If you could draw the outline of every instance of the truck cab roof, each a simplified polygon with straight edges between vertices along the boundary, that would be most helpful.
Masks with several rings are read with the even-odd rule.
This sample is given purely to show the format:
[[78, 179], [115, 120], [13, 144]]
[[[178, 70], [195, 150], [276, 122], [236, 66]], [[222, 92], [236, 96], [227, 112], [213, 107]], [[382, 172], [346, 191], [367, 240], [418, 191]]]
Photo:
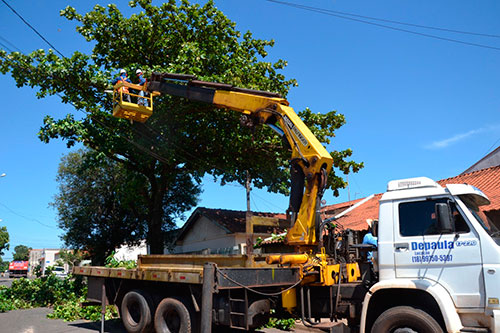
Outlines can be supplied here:
[[417, 177], [415, 178], [410, 178], [390, 181], [387, 186], [387, 192], [384, 193], [380, 201], [387, 201], [404, 199], [444, 195], [448, 195], [461, 196], [466, 195], [472, 199], [478, 206], [490, 204], [490, 202], [487, 196], [481, 191], [472, 185], [464, 184], [449, 184], [443, 187], [433, 180], [426, 177]]

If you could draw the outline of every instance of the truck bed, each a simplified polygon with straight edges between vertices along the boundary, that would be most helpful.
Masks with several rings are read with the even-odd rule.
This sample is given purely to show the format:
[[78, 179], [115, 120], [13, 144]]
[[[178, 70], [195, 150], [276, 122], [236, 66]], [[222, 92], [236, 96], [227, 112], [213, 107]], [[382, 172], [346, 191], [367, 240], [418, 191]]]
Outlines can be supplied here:
[[203, 284], [203, 270], [205, 262], [215, 263], [217, 267], [218, 288], [227, 289], [240, 287], [230, 280], [232, 280], [249, 287], [254, 286], [273, 286], [293, 284], [299, 280], [298, 268], [280, 268], [275, 265], [269, 265], [258, 258], [241, 255], [154, 255], [138, 256], [138, 267], [134, 269], [113, 268], [94, 266], [73, 267], [73, 274], [91, 277], [112, 278], [120, 279], [178, 283]]

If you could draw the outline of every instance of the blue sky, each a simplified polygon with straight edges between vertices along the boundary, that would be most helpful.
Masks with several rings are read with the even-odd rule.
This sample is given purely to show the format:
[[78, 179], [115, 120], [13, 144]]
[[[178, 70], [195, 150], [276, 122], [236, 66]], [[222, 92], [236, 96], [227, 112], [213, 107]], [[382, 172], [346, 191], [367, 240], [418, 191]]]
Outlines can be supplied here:
[[[299, 87], [292, 89], [288, 97], [292, 107], [299, 111], [309, 106], [314, 112], [338, 111], [346, 116], [347, 124], [339, 130], [328, 150], [353, 148], [353, 160], [365, 162], [365, 168], [357, 174], [349, 175], [350, 189], [341, 191], [341, 197], [335, 198], [330, 191], [324, 195], [328, 205], [385, 191], [388, 180], [417, 176], [427, 176], [436, 180], [456, 176], [500, 144], [499, 50], [476, 47], [398, 31], [295, 8], [263, 0], [215, 0], [217, 7], [236, 23], [240, 31], [251, 30], [256, 38], [274, 39], [276, 43], [269, 51], [268, 60], [285, 59], [289, 63], [284, 75], [298, 80]], [[63, 142], [57, 140], [44, 145], [36, 137], [45, 114], [58, 118], [75, 112], [71, 106], [60, 103], [59, 96], [38, 100], [32, 88], [17, 88], [9, 75], [0, 76], [0, 88], [3, 106], [0, 128], [0, 172], [8, 175], [0, 179], [0, 225], [7, 226], [11, 239], [11, 249], [20, 244], [38, 248], [53, 248], [61, 246], [56, 212], [48, 206], [57, 190], [56, 175], [60, 157], [69, 152]], [[496, 1], [389, 1], [287, 0], [292, 3], [384, 19], [464, 31], [500, 35], [500, 3]], [[89, 1], [7, 1], [62, 52], [67, 55], [76, 50], [90, 52], [90, 45], [75, 32], [75, 24], [59, 17], [59, 10], [70, 4], [83, 13], [97, 2]], [[25, 52], [49, 47], [14, 15], [4, 4], [0, 2], [0, 42], [12, 48], [12, 44]], [[245, 189], [238, 185], [220, 186], [207, 177], [199, 206], [246, 210]], [[500, 48], [500, 38], [484, 37], [376, 22], [416, 32]], [[287, 206], [287, 198], [262, 191], [252, 191], [252, 206], [254, 210], [283, 212]], [[123, 5], [125, 13], [134, 12]], [[10, 251], [2, 258], [10, 260]]]

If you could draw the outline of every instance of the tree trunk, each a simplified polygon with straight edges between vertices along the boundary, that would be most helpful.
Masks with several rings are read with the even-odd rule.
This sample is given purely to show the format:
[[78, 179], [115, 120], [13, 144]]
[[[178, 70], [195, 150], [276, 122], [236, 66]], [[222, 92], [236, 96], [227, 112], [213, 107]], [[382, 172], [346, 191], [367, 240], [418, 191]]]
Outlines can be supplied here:
[[149, 208], [150, 212], [150, 220], [148, 224], [148, 231], [147, 242], [150, 247], [150, 254], [164, 254], [164, 235], [162, 230], [163, 220], [163, 200], [166, 193], [166, 186], [167, 180], [165, 166], [162, 171], [162, 175], [158, 178], [151, 184], [152, 196], [151, 204]]
[[152, 215], [152, 219], [150, 222], [148, 230], [148, 243], [150, 246], [150, 254], [164, 254], [164, 242], [162, 228], [162, 215], [160, 210], [154, 210]]

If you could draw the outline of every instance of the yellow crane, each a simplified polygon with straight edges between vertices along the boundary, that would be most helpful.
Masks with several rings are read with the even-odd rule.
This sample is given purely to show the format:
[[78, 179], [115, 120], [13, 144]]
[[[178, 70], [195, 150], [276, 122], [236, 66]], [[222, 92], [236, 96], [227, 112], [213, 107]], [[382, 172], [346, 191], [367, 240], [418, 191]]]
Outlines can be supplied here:
[[[319, 228], [321, 223], [319, 215], [319, 205], [327, 183], [327, 176], [331, 170], [333, 159], [323, 146], [289, 105], [288, 101], [275, 93], [254, 90], [235, 87], [227, 84], [201, 81], [192, 75], [165, 73], [153, 73], [149, 81], [143, 86], [136, 85], [124, 82], [117, 84], [114, 88], [114, 97], [113, 116], [140, 122], [145, 122], [153, 113], [153, 98], [160, 94], [176, 96], [195, 101], [210, 103], [221, 109], [228, 109], [241, 112], [245, 122], [270, 125], [274, 129], [286, 137], [292, 149], [291, 164], [291, 178], [292, 182], [289, 208], [291, 227], [287, 232], [286, 239], [288, 244], [306, 250], [318, 244], [319, 238]], [[132, 90], [149, 92], [149, 96], [143, 97], [133, 93], [129, 93], [133, 99], [144, 98], [147, 103], [143, 105], [124, 101], [123, 85]]]

